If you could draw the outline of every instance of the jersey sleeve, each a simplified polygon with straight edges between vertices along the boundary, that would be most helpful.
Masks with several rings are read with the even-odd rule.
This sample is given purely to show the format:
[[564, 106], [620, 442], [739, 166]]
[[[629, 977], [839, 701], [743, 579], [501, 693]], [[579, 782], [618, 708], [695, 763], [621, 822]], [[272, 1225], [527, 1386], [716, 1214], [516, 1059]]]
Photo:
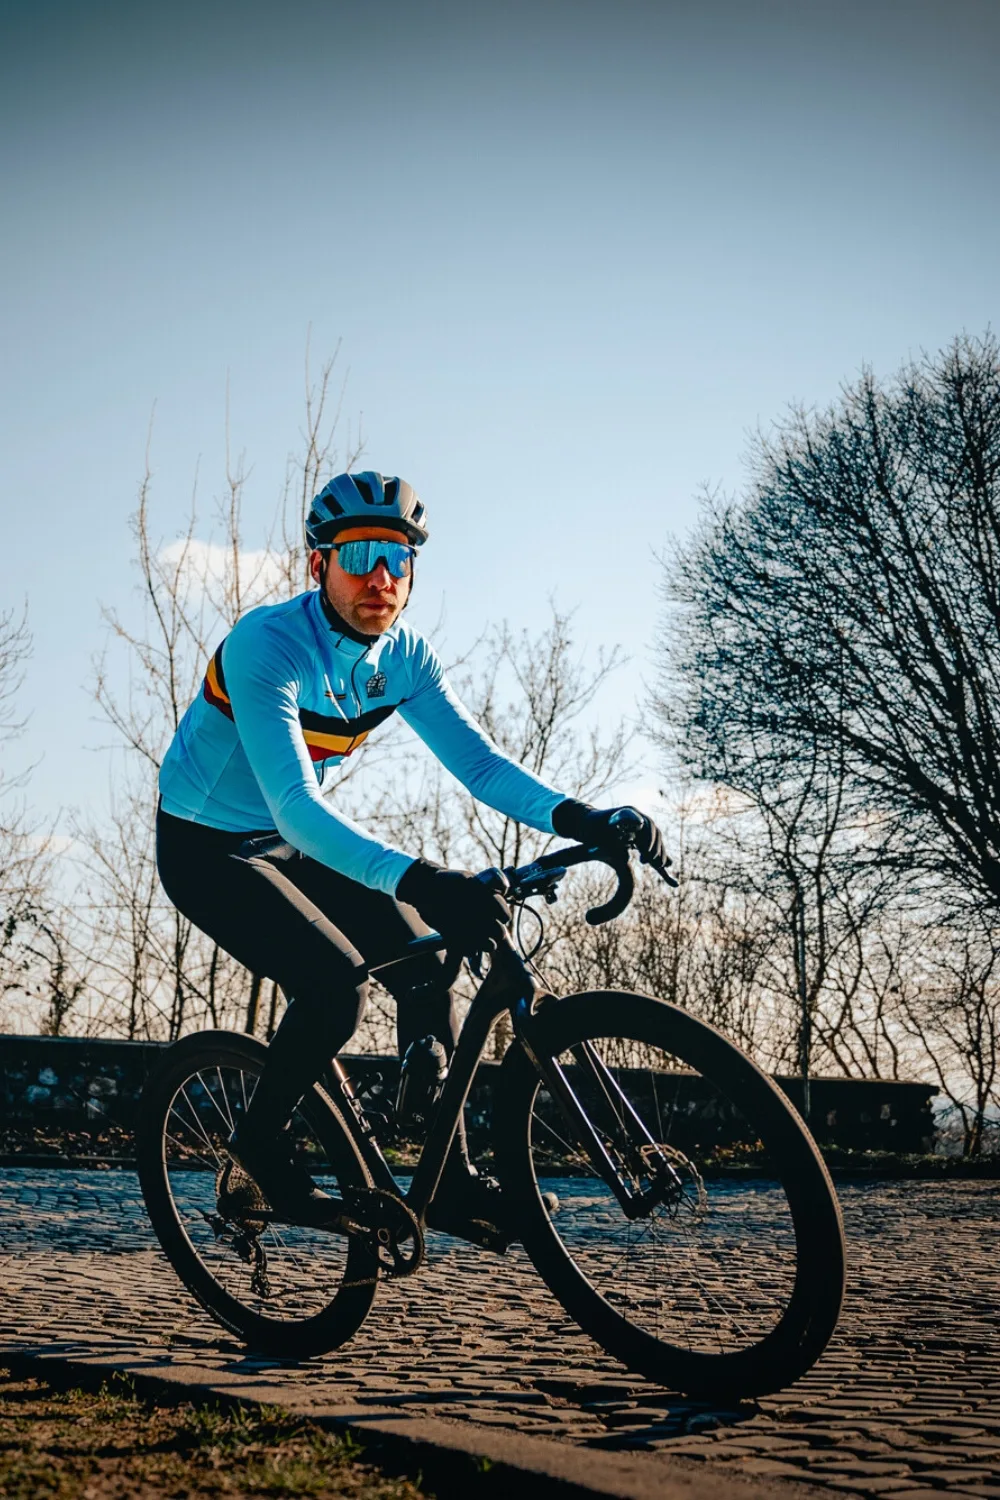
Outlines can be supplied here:
[[478, 799], [516, 821], [546, 833], [554, 833], [550, 814], [567, 795], [554, 789], [501, 751], [464, 707], [447, 678], [436, 652], [421, 639], [414, 665], [414, 687], [400, 707], [399, 712], [441, 762]]
[[224, 646], [224, 674], [235, 721], [246, 756], [279, 832], [298, 850], [356, 881], [391, 895], [415, 857], [381, 841], [335, 809], [322, 797], [298, 718], [298, 669], [287, 647], [264, 630], [235, 627]]

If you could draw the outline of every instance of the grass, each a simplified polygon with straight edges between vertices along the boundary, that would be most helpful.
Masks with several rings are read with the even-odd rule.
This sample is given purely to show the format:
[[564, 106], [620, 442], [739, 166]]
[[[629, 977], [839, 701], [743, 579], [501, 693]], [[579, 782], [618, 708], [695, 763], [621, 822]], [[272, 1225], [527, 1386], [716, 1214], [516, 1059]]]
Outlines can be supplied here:
[[0, 1370], [0, 1495], [13, 1500], [156, 1500], [160, 1497], [342, 1497], [346, 1500], [421, 1500], [429, 1493], [409, 1480], [388, 1478], [363, 1462], [361, 1449], [348, 1437], [334, 1436], [316, 1425], [275, 1408], [184, 1404], [159, 1406], [136, 1393], [130, 1382], [117, 1378], [94, 1394], [79, 1390], [59, 1391], [42, 1381]]

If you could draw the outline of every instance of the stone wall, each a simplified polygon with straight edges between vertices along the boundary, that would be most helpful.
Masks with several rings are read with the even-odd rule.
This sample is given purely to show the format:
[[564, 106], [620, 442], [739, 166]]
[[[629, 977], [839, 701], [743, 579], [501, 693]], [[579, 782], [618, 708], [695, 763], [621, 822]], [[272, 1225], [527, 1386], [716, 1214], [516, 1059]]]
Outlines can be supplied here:
[[[101, 1138], [104, 1151], [116, 1140], [126, 1153], [142, 1082], [162, 1049], [158, 1043], [0, 1035], [0, 1122], [9, 1141], [0, 1150], [9, 1150], [11, 1137], [19, 1137], [22, 1151], [29, 1139], [45, 1138], [55, 1145], [67, 1134]], [[934, 1127], [931, 1105], [936, 1090], [928, 1084], [816, 1078], [811, 1083], [810, 1126], [819, 1143], [857, 1150], [924, 1152], [934, 1149]], [[360, 1055], [343, 1059], [357, 1086], [394, 1098], [398, 1076], [398, 1060]], [[469, 1106], [470, 1130], [481, 1140], [486, 1136], [497, 1063], [483, 1063]], [[691, 1094], [688, 1108], [693, 1118], [705, 1120], [704, 1101], [699, 1096], [698, 1080], [693, 1076], [683, 1082]], [[801, 1081], [779, 1077], [778, 1083], [801, 1109]], [[720, 1143], [736, 1138], [721, 1115], [713, 1134]]]

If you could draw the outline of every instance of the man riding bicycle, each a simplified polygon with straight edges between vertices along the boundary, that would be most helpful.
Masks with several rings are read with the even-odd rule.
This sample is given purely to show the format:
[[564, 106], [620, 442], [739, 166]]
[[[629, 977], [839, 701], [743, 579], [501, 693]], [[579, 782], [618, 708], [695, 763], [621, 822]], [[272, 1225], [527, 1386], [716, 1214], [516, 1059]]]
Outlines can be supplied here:
[[[298, 1216], [323, 1197], [295, 1159], [287, 1124], [299, 1100], [354, 1032], [366, 1007], [368, 968], [398, 955], [414, 937], [436, 928], [452, 950], [470, 957], [496, 947], [511, 916], [502, 893], [464, 870], [446, 869], [379, 840], [324, 797], [324, 784], [376, 726], [397, 711], [442, 762], [480, 801], [537, 830], [601, 847], [614, 847], [613, 814], [567, 797], [504, 755], [462, 708], [431, 645], [399, 618], [411, 594], [415, 553], [428, 537], [425, 508], [407, 482], [370, 471], [335, 476], [313, 501], [305, 527], [311, 577], [317, 585], [289, 601], [252, 610], [235, 625], [209, 663], [202, 691], [183, 717], [161, 767], [157, 864], [165, 892], [191, 921], [252, 972], [278, 981], [288, 1001], [250, 1107], [235, 1131], [230, 1149], [280, 1215]], [[451, 1055], [456, 1039], [454, 996], [443, 984], [441, 958], [433, 956], [386, 971], [385, 982], [396, 1000], [399, 1055], [416, 1039], [433, 1034]], [[503, 1225], [498, 1185], [476, 1174], [460, 1131], [427, 1218], [431, 1227], [475, 1238], [474, 1224]], [[657, 825], [645, 817], [635, 840], [642, 858], [661, 873], [669, 863]]]

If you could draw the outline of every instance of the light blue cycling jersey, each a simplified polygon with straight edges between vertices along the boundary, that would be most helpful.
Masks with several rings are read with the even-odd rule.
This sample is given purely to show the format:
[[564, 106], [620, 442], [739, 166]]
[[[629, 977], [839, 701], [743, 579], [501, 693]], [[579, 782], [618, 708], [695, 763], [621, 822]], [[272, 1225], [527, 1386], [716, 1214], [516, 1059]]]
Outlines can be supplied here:
[[232, 832], [276, 829], [296, 849], [369, 887], [392, 894], [415, 857], [374, 837], [332, 804], [322, 791], [344, 759], [361, 745], [372, 729], [398, 711], [438, 758], [474, 796], [521, 823], [552, 833], [551, 813], [564, 796], [503, 754], [469, 715], [449, 685], [436, 652], [415, 630], [398, 622], [368, 645], [353, 640], [330, 625], [315, 589], [282, 604], [258, 607], [240, 619], [211, 659], [201, 692], [185, 713], [162, 764], [159, 783], [163, 809], [173, 816]]

